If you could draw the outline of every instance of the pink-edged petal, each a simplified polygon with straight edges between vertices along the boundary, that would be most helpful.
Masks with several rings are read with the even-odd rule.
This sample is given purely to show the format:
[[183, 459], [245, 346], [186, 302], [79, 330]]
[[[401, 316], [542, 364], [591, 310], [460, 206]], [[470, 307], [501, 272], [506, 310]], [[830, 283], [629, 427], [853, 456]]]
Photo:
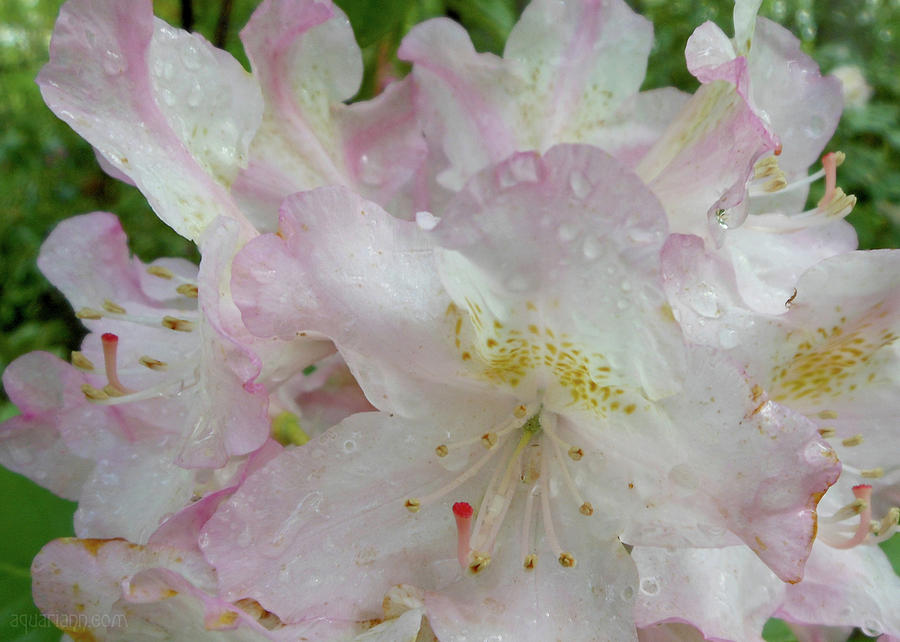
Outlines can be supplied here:
[[73, 451], [61, 436], [59, 424], [60, 417], [85, 401], [80, 389], [85, 380], [84, 375], [49, 353], [33, 352], [16, 359], [3, 372], [3, 382], [6, 393], [22, 414], [13, 417], [0, 424], [0, 461], [6, 467], [25, 476], [66, 499], [77, 499], [84, 483], [94, 466], [93, 462]]
[[241, 609], [216, 598], [214, 574], [201, 556], [169, 547], [141, 547], [123, 540], [63, 539], [49, 543], [37, 556], [32, 566], [35, 603], [59, 628], [78, 639], [105, 640], [131, 640], [155, 637], [160, 635], [195, 640], [228, 640], [251, 642], [273, 639], [265, 629]]
[[215, 215], [227, 215], [241, 222], [249, 235], [252, 230], [225, 190], [246, 158], [249, 141], [259, 124], [262, 107], [257, 86], [234, 59], [213, 47], [201, 37], [179, 31], [153, 18], [151, 2], [124, 4], [111, 0], [72, 0], [63, 7], [51, 41], [51, 60], [37, 78], [47, 104], [100, 152], [111, 165], [132, 179], [147, 197], [157, 214], [182, 235], [195, 239]]
[[900, 638], [900, 611], [896, 608], [900, 600], [900, 581], [885, 553], [876, 546], [858, 546], [849, 550], [838, 550], [817, 542], [810, 557], [804, 582], [787, 588], [784, 603], [775, 615], [791, 622], [839, 627], [860, 626], [865, 633], [874, 637], [882, 634]]
[[499, 58], [491, 54], [480, 54], [476, 52], [466, 31], [458, 24], [448, 19], [439, 18], [419, 24], [406, 35], [398, 51], [398, 57], [413, 63], [416, 82], [423, 93], [426, 135], [445, 156], [449, 162], [447, 167], [435, 168], [440, 184], [454, 191], [462, 186], [469, 177], [484, 167], [501, 160], [517, 149], [515, 96], [528, 90], [528, 84]]
[[822, 76], [814, 60], [801, 51], [799, 40], [785, 28], [764, 18], [759, 18], [756, 22], [751, 52], [748, 57], [750, 80], [750, 100], [779, 138], [782, 148], [778, 161], [780, 167], [789, 174], [803, 172], [816, 160], [837, 126], [843, 107], [840, 80], [830, 76]]
[[785, 591], [784, 584], [745, 546], [716, 549], [672, 549], [645, 547], [635, 547], [632, 553], [640, 575], [635, 611], [635, 621], [642, 629], [661, 622], [687, 622], [703, 632], [704, 639], [754, 641], [762, 641], [761, 632], [764, 624], [782, 601]]
[[644, 627], [638, 629], [638, 638], [639, 642], [706, 642], [707, 638], [698, 630], [690, 625], [679, 622], [668, 622], [670, 623], [655, 624]]
[[[446, 289], [474, 327], [472, 348], [462, 344], [460, 351], [471, 351], [473, 368], [481, 361], [504, 364], [504, 351], [522, 344], [530, 356], [534, 345], [541, 351], [570, 347], [593, 356], [591, 378], [600, 385], [641, 384], [652, 398], [672, 391], [672, 371], [678, 368], [680, 333], [661, 311], [665, 302], [658, 270], [658, 255], [666, 230], [665, 216], [657, 200], [632, 172], [601, 150], [589, 146], [558, 145], [541, 157], [535, 153], [521, 153], [482, 172], [452, 201], [431, 234], [441, 249], [438, 266]], [[526, 396], [530, 386], [545, 387], [556, 376], [531, 361], [520, 376], [509, 369], [506, 383]]]
[[738, 58], [731, 41], [715, 23], [707, 21], [695, 29], [689, 38], [686, 46], [685, 55], [688, 71], [704, 84], [719, 80], [725, 80], [736, 86], [743, 81], [741, 77], [747, 68], [743, 60]]
[[531, 83], [522, 101], [522, 109], [532, 108], [520, 116], [526, 129], [519, 134], [520, 149], [534, 148], [542, 151], [555, 143], [566, 142], [592, 143], [624, 101], [637, 93], [643, 81], [652, 41], [652, 24], [635, 13], [622, 0], [593, 0], [586, 2], [561, 3], [550, 0], [537, 0], [528, 6], [509, 35], [504, 52], [504, 60], [518, 63], [517, 71]]
[[459, 573], [450, 507], [416, 515], [404, 508], [405, 500], [433, 478], [438, 468], [431, 443], [414, 435], [422, 429], [418, 424], [377, 412], [354, 415], [304, 446], [288, 449], [255, 474], [250, 476], [235, 495], [224, 503], [207, 524], [202, 536], [204, 554], [217, 569], [222, 595], [228, 599], [251, 597], [289, 623], [305, 619], [361, 621], [380, 616], [383, 595], [392, 586], [403, 583], [428, 587]]
[[700, 87], [662, 137], [639, 163], [636, 170], [665, 206], [671, 230], [680, 233], [696, 233], [706, 237], [708, 218], [714, 216], [717, 210], [733, 207], [744, 200], [746, 180], [759, 157], [775, 147], [775, 140], [768, 132], [765, 125], [732, 84], [724, 80], [717, 80]]
[[[736, 544], [735, 535], [752, 549], [782, 580], [795, 582], [802, 578], [804, 564], [816, 532], [816, 507], [820, 497], [838, 477], [840, 467], [833, 452], [822, 439], [812, 421], [767, 399], [761, 389], [745, 379], [743, 374], [725, 359], [707, 350], [695, 350], [690, 353], [687, 370], [693, 374], [682, 392], [658, 403], [656, 409], [638, 406], [630, 416], [615, 419], [613, 425], [629, 431], [629, 440], [619, 439], [620, 429], [594, 434], [591, 446], [605, 455], [601, 458], [588, 458], [592, 482], [599, 488], [617, 489], [605, 494], [611, 511], [623, 513], [627, 521], [621, 540], [633, 545], [664, 546], [672, 545], [717, 546]], [[625, 504], [629, 509], [613, 508]]]
[[[567, 544], [589, 554], [579, 557], [575, 568], [564, 568], [550, 555], [539, 555], [534, 570], [523, 570], [516, 539], [517, 535], [509, 533], [509, 540], [483, 576], [475, 578], [466, 576], [440, 592], [427, 592], [425, 602], [428, 620], [440, 641], [456, 642], [498, 639], [527, 640], [636, 640], [635, 622], [631, 616], [637, 592], [637, 576], [634, 563], [617, 539], [602, 539], [583, 524], [575, 524], [574, 520], [585, 517], [575, 514], [572, 524], [559, 524], [569, 536]], [[510, 531], [521, 527], [515, 523], [508, 526]]]
[[398, 220], [377, 206], [342, 188], [328, 187], [292, 196], [284, 203], [279, 234], [264, 235], [247, 244], [237, 256], [232, 269], [232, 292], [249, 330], [262, 337], [275, 336], [285, 340], [295, 339], [298, 333], [332, 338], [372, 403], [382, 409], [403, 407], [409, 412], [427, 405], [426, 389], [437, 394], [444, 383], [455, 378], [459, 369], [453, 348], [453, 319], [446, 314], [450, 300], [444, 292], [435, 270], [431, 246], [415, 223]]

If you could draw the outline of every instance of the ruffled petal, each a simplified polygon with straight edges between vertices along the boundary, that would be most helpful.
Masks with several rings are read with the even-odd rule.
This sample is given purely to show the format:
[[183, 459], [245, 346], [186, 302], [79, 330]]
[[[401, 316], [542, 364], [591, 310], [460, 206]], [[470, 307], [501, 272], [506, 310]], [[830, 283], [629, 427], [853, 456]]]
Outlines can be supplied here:
[[157, 214], [178, 232], [194, 240], [216, 215], [227, 215], [241, 222], [249, 236], [254, 233], [225, 190], [247, 159], [248, 145], [261, 120], [262, 104], [257, 86], [234, 59], [213, 47], [201, 37], [177, 30], [154, 18], [150, 1], [125, 5], [114, 0], [72, 0], [63, 7], [51, 41], [51, 61], [37, 77], [46, 103], [101, 153], [110, 164], [133, 180], [147, 197]]

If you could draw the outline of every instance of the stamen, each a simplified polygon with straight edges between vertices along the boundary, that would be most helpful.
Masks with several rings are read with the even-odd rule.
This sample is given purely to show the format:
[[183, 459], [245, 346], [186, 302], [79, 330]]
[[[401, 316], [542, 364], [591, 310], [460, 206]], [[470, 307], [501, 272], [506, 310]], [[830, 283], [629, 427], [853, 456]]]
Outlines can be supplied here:
[[145, 355], [140, 357], [139, 362], [146, 367], [152, 370], [166, 370], [168, 366], [167, 363], [160, 360], [149, 357]]
[[[105, 369], [109, 386], [114, 392], [123, 395], [132, 393], [133, 391], [123, 385], [118, 377], [117, 366], [117, 356], [118, 336], [112, 333], [104, 333], [101, 337], [104, 355]], [[109, 391], [104, 388], [109, 396], [119, 396]]]
[[537, 561], [537, 555], [530, 552], [532, 537], [532, 520], [534, 500], [535, 493], [540, 492], [539, 487], [536, 483], [527, 494], [522, 526], [522, 532], [520, 542], [520, 554], [523, 560], [523, 567], [527, 570], [533, 570]]
[[825, 207], [834, 199], [836, 192], [836, 170], [839, 165], [843, 163], [845, 156], [842, 152], [831, 152], [824, 155], [821, 160], [825, 174], [825, 179], [826, 183], [824, 196], [820, 200], [817, 205], [820, 209]]
[[860, 471], [860, 475], [864, 478], [868, 478], [875, 479], [880, 478], [884, 476], [884, 469], [880, 467], [869, 469], [864, 469]]
[[[435, 453], [440, 457], [445, 457], [451, 450], [455, 450], [475, 444], [481, 443], [486, 448], [491, 449], [503, 437], [511, 432], [519, 426], [518, 421], [514, 417], [508, 419], [501, 424], [499, 429], [482, 434], [481, 436], [447, 444], [439, 444], [435, 449]], [[514, 413], [518, 412], [518, 407]]]
[[192, 331], [194, 327], [194, 323], [188, 320], [165, 315], [162, 320], [162, 325], [167, 328], [175, 331], [186, 332]]
[[541, 495], [542, 517], [546, 539], [548, 544], [553, 551], [561, 565], [568, 568], [574, 567], [576, 562], [573, 556], [569, 553], [563, 551], [555, 532], [553, 525], [549, 501], [549, 495], [547, 462], [547, 458], [542, 458], [542, 470], [540, 482], [541, 488]]
[[94, 370], [94, 365], [81, 351], [72, 351], [71, 356], [71, 362], [74, 367], [86, 371], [90, 371]]
[[458, 536], [458, 558], [461, 568], [466, 569], [468, 566], [468, 558], [471, 550], [470, 545], [471, 528], [474, 511], [471, 505], [466, 502], [457, 502], [453, 504], [452, 510], [456, 521]]
[[93, 401], [101, 401], [109, 399], [109, 395], [107, 393], [88, 384], [83, 384], [81, 387], [81, 391], [88, 400]]
[[199, 292], [197, 284], [187, 283], [183, 283], [176, 288], [176, 292], [180, 294], [189, 298], [198, 298], [198, 294]]
[[824, 438], [828, 439], [832, 438], [836, 436], [836, 429], [832, 427], [827, 427], [818, 430], [818, 433]]
[[102, 318], [102, 313], [92, 308], [84, 307], [76, 312], [76, 317], [80, 319], [98, 320]]
[[568, 454], [571, 459], [575, 461], [581, 460], [584, 454], [582, 449], [574, 446], [569, 449]]
[[538, 557], [536, 554], [529, 554], [524, 557], [523, 567], [528, 571], [534, 570], [536, 566], [537, 561]]
[[754, 179], [760, 179], [776, 175], [783, 174], [778, 164], [777, 159], [773, 156], [768, 156], [758, 161], [754, 166]]
[[857, 485], [852, 488], [855, 497], [865, 503], [860, 512], [860, 519], [859, 524], [855, 532], [849, 539], [841, 540], [830, 537], [825, 533], [822, 534], [823, 541], [828, 545], [834, 548], [843, 550], [852, 548], [862, 543], [866, 538], [869, 532], [871, 517], [871, 493], [872, 487], [869, 485]]
[[441, 444], [435, 448], [435, 453], [440, 457], [446, 457], [449, 451], [447, 445]]
[[843, 446], [848, 447], [852, 447], [860, 445], [863, 441], [863, 437], [860, 433], [851, 437], [842, 440], [841, 442]]
[[488, 449], [493, 448], [496, 444], [498, 440], [498, 436], [497, 433], [491, 432], [487, 432], [481, 436], [481, 442], [484, 447]]
[[[553, 442], [554, 452], [562, 472], [565, 484], [576, 501], [580, 512], [584, 515], [589, 516], [593, 514], [593, 509], [592, 505], [584, 500], [577, 488], [569, 472], [558, 444], [555, 440], [550, 440]], [[556, 427], [549, 422], [545, 430], [546, 434], [552, 434], [553, 430]]]
[[891, 538], [897, 532], [900, 521], [900, 508], [896, 507], [892, 507], [880, 522], [873, 522], [870, 527], [870, 531], [873, 535], [868, 539], [873, 543], [877, 544]]
[[174, 274], [171, 270], [162, 266], [152, 265], [147, 267], [146, 271], [150, 274], [161, 278], [169, 280], [173, 278]]
[[103, 309], [110, 313], [115, 314], [126, 314], [126, 309], [108, 299], [105, 299], [102, 305]]
[[854, 501], [842, 507], [832, 515], [819, 518], [819, 522], [823, 524], [837, 523], [859, 515], [861, 511], [865, 508], [867, 502], [861, 499], [855, 499]]

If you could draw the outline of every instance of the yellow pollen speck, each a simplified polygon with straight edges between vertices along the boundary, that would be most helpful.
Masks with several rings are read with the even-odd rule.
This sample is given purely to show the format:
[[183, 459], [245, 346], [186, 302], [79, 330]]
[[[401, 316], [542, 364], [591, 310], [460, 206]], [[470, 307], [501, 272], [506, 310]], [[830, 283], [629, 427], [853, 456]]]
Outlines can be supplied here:
[[94, 370], [94, 365], [81, 351], [73, 351], [71, 354], [71, 363], [75, 367], [85, 371], [90, 371]]
[[534, 570], [537, 562], [537, 554], [530, 554], [525, 557], [523, 564], [524, 569], [529, 571]]
[[443, 444], [441, 444], [435, 448], [435, 453], [440, 457], [445, 457], [448, 453], [449, 451], [447, 446]]
[[164, 279], [171, 279], [174, 277], [174, 273], [170, 270], [162, 266], [155, 265], [147, 266], [147, 273]]
[[462, 353], [461, 357], [464, 361], [466, 360], [470, 360], [471, 358], [471, 354], [467, 351]]
[[83, 384], [81, 387], [81, 391], [88, 400], [101, 401], [109, 399], [109, 395], [107, 393], [88, 384]]
[[561, 565], [566, 568], [573, 568], [576, 566], [576, 562], [575, 558], [571, 554], [567, 552], [562, 552], [559, 557], [558, 560]]
[[189, 332], [193, 330], [194, 325], [191, 321], [170, 316], [165, 316], [162, 320], [162, 325], [167, 328], [176, 331], [185, 332]]
[[176, 288], [176, 292], [180, 294], [189, 298], [198, 298], [199, 291], [197, 284], [185, 283], [180, 285]]
[[629, 405], [625, 406], [624, 411], [625, 413], [630, 415], [634, 412], [636, 408], [635, 404], [627, 404]]
[[581, 460], [584, 454], [582, 449], [573, 445], [568, 451], [568, 455], [572, 460], [577, 461]]
[[835, 411], [829, 410], [824, 410], [818, 413], [818, 417], [822, 419], [835, 419], [839, 416]]
[[580, 512], [584, 515], [588, 516], [592, 515], [594, 511], [592, 506], [590, 502], [584, 502], [580, 507]]
[[842, 445], [846, 447], [852, 447], [860, 445], [863, 441], [863, 437], [860, 433], [851, 437], [842, 440]]
[[117, 314], [126, 314], [126, 309], [108, 299], [105, 299], [102, 305], [103, 309], [110, 313]]
[[414, 498], [409, 498], [411, 499], [407, 499], [404, 505], [411, 513], [416, 513], [420, 508], [420, 504], [419, 500]]
[[498, 437], [496, 433], [492, 432], [489, 432], [482, 435], [481, 440], [482, 445], [486, 448], [489, 449], [495, 446], [498, 441]]
[[145, 355], [140, 357], [139, 362], [146, 367], [152, 370], [167, 370], [167, 363], [157, 359], [155, 359]]
[[96, 320], [102, 318], [102, 313], [92, 308], [85, 307], [76, 312], [76, 317], [82, 319], [87, 319]]

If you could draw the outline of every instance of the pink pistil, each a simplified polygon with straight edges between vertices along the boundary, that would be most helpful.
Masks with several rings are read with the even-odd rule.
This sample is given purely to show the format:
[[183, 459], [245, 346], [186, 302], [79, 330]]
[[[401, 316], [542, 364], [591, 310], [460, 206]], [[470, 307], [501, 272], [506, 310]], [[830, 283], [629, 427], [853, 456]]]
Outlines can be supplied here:
[[112, 333], [104, 333], [101, 338], [103, 347], [105, 368], [108, 382], [111, 387], [122, 394], [130, 394], [132, 391], [123, 385], [118, 377], [117, 370], [117, 348], [119, 339], [117, 335]]
[[863, 484], [854, 486], [852, 490], [856, 498], [864, 502], [862, 509], [859, 515], [859, 524], [855, 533], [851, 538], [845, 541], [830, 544], [833, 548], [842, 549], [847, 549], [852, 548], [862, 543], [866, 538], [869, 532], [872, 513], [871, 506], [871, 495], [872, 489], [871, 485]]
[[834, 152], [830, 152], [822, 156], [822, 164], [825, 171], [825, 193], [816, 206], [820, 209], [825, 207], [833, 200], [836, 189], [836, 180], [837, 160]]
[[471, 550], [470, 543], [472, 520], [474, 509], [468, 502], [455, 502], [452, 509], [456, 522], [458, 533], [458, 560], [462, 569], [467, 569], [469, 564], [468, 558]]

